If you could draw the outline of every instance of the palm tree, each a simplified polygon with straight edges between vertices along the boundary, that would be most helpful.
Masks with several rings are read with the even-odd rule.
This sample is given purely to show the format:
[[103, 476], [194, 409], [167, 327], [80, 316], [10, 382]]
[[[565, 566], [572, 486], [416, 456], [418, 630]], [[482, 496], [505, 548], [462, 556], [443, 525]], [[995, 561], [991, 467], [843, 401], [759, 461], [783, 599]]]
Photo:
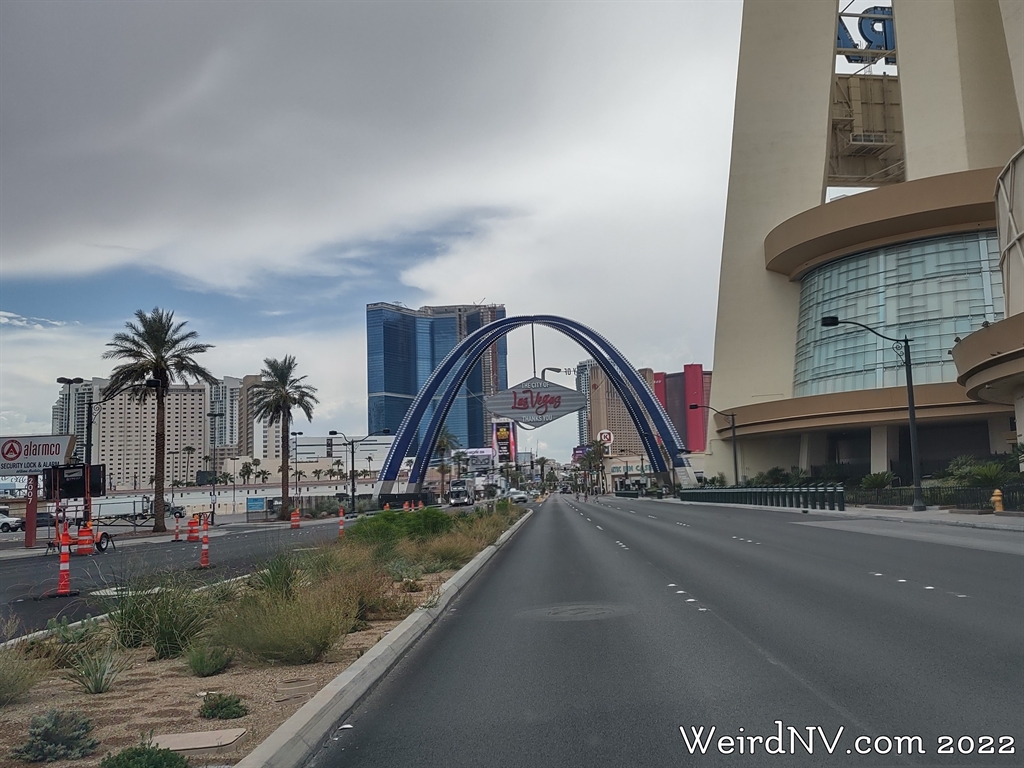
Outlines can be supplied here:
[[444, 425], [441, 429], [435, 441], [434, 450], [439, 459], [439, 464], [438, 469], [441, 475], [441, 485], [440, 487], [441, 495], [444, 496], [445, 485], [444, 480], [448, 467], [445, 463], [444, 459], [447, 454], [456, 449], [461, 447], [459, 439]]
[[464, 466], [467, 462], [468, 458], [468, 454], [462, 450], [458, 450], [453, 453], [451, 457], [452, 461], [455, 465], [457, 474], [461, 477], [462, 471]]
[[249, 480], [253, 475], [255, 470], [252, 463], [248, 462], [244, 462], [239, 471], [239, 475], [246, 486], [249, 482]]
[[194, 331], [184, 332], [185, 322], [174, 323], [174, 313], [157, 307], [148, 315], [142, 309], [135, 312], [136, 322], [126, 322], [126, 331], [114, 335], [103, 358], [123, 361], [112, 370], [106, 392], [111, 393], [127, 391], [132, 399], [144, 403], [151, 395], [156, 397], [156, 413], [154, 499], [154, 532], [165, 532], [164, 489], [166, 446], [165, 398], [170, 385], [176, 382], [188, 385], [190, 381], [216, 384], [216, 378], [195, 360], [195, 356], [208, 350], [213, 346], [197, 342], [198, 334]]
[[252, 389], [253, 416], [269, 426], [281, 423], [281, 444], [282, 466], [281, 478], [282, 500], [279, 519], [288, 519], [290, 506], [288, 497], [289, 435], [292, 418], [292, 408], [298, 408], [311, 422], [313, 409], [318, 400], [315, 396], [316, 388], [303, 383], [306, 377], [295, 377], [295, 371], [297, 364], [294, 356], [288, 355], [281, 360], [266, 358], [261, 373], [262, 381]]
[[256, 472], [256, 476], [260, 479], [261, 483], [264, 484], [271, 474], [269, 470], [261, 469]]
[[540, 456], [536, 458], [535, 463], [539, 468], [541, 480], [541, 490], [543, 490], [545, 485], [546, 480], [544, 471], [545, 467], [551, 460], [546, 457]]
[[319, 468], [311, 471], [311, 473], [316, 480], [319, 481], [321, 480], [325, 473], [325, 470]]
[[186, 456], [186, 486], [190, 486], [194, 484], [194, 480], [190, 476], [190, 469], [192, 456], [196, 453], [196, 449], [191, 445], [183, 447], [182, 451]]

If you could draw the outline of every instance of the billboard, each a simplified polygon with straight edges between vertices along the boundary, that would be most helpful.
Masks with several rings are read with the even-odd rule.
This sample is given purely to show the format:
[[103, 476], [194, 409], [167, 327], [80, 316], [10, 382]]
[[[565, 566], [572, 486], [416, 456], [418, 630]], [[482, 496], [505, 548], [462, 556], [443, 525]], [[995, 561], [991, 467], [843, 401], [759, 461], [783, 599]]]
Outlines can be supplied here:
[[460, 449], [466, 456], [465, 469], [469, 472], [475, 474], [484, 471], [489, 471], [493, 465], [495, 452], [494, 448], [479, 448], [475, 449]]
[[484, 398], [484, 404], [487, 410], [496, 415], [530, 425], [543, 425], [579, 410], [587, 405], [585, 395], [574, 389], [567, 388], [540, 378], [534, 377], [510, 388]]
[[493, 424], [493, 436], [498, 464], [512, 463], [514, 459], [515, 443], [512, 421], [495, 421]]
[[75, 435], [40, 435], [36, 436], [0, 437], [0, 476], [42, 474], [46, 469], [70, 462], [75, 443]]

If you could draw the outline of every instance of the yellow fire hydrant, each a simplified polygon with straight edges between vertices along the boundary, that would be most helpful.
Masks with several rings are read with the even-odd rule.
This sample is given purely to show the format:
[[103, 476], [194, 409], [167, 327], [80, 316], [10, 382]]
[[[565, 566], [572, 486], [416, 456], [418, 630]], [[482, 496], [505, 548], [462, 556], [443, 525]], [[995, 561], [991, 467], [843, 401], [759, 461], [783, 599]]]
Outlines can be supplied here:
[[995, 489], [990, 499], [990, 502], [993, 506], [995, 512], [1004, 512], [1003, 501], [1003, 495], [1000, 489]]

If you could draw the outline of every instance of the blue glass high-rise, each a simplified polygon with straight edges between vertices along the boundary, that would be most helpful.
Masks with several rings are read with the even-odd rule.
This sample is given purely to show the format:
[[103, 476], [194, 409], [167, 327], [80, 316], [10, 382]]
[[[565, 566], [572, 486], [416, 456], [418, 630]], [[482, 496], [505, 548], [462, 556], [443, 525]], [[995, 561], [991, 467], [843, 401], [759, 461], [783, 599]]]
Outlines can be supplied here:
[[[370, 432], [388, 429], [395, 433], [417, 393], [433, 371], [460, 340], [483, 325], [506, 316], [503, 305], [462, 305], [423, 307], [418, 310], [387, 303], [367, 304], [368, 423]], [[489, 349], [473, 368], [449, 413], [446, 423], [463, 448], [489, 447], [490, 443], [490, 417], [483, 405], [483, 397], [507, 388], [507, 346], [504, 337]], [[428, 409], [427, 420], [433, 414]]]

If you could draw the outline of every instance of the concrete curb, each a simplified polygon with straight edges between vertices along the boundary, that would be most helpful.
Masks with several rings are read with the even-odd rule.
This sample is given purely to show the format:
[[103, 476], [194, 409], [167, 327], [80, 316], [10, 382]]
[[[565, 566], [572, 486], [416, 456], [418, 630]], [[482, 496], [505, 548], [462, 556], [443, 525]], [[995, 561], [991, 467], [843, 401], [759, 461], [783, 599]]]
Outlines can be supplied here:
[[445, 611], [449, 603], [495, 553], [534, 513], [529, 509], [519, 520], [499, 537], [494, 545], [488, 546], [441, 586], [436, 600], [430, 607], [418, 609], [313, 697], [249, 754], [236, 764], [236, 768], [297, 768], [305, 764], [321, 746], [340, 720], [384, 677], [403, 655]]
[[[1023, 532], [1024, 528], [1019, 526], [955, 520], [943, 520], [901, 517], [896, 515], [856, 514], [831, 510], [808, 509], [807, 514], [825, 515], [849, 519], [869, 519], [896, 522], [950, 526], [1004, 531]], [[675, 503], [690, 506], [708, 506], [747, 510], [754, 510], [802, 514], [802, 508], [773, 507], [764, 506], [686, 501], [675, 501]]]

